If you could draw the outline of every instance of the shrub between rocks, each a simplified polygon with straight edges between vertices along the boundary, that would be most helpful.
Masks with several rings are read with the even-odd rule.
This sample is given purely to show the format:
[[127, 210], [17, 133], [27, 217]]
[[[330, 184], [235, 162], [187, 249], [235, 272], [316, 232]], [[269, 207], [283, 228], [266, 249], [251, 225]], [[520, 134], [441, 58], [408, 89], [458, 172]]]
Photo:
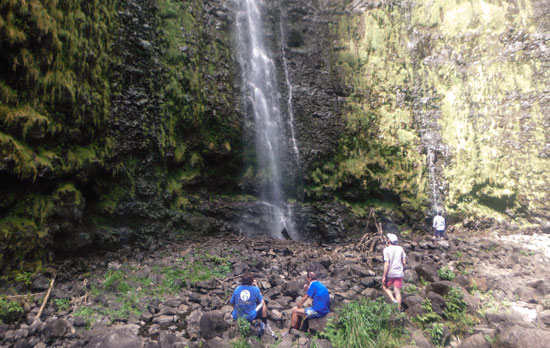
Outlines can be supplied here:
[[375, 301], [371, 301], [364, 299], [358, 301], [354, 301], [342, 307], [337, 311], [338, 317], [334, 320], [330, 320], [321, 336], [328, 339], [336, 347], [357, 348], [368, 347], [387, 348], [400, 347], [403, 343], [404, 336], [406, 332], [402, 325], [396, 323], [405, 316], [399, 312], [396, 306], [390, 305], [385, 303], [381, 297]]
[[20, 304], [16, 302], [10, 300], [0, 296], [0, 323], [8, 323], [12, 322], [17, 321], [24, 311]]

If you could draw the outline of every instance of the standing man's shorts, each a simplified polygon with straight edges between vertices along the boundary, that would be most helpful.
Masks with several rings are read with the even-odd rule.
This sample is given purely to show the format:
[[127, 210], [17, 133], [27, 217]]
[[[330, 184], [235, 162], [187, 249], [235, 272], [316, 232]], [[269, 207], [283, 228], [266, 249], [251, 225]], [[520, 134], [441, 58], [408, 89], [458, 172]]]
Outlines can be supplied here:
[[444, 236], [445, 230], [436, 230], [436, 234], [435, 232], [436, 237], [441, 237], [443, 238]]
[[386, 287], [388, 287], [388, 288], [392, 286], [395, 288], [402, 288], [403, 282], [403, 277], [399, 277], [401, 278], [387, 278], [386, 281]]

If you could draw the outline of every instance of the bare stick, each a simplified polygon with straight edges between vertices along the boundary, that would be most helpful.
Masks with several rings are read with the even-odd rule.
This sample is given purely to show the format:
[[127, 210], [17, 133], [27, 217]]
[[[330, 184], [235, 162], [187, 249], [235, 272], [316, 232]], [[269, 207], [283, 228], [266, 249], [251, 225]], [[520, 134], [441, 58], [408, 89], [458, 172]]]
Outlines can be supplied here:
[[51, 281], [50, 286], [46, 294], [43, 302], [39, 310], [39, 311], [35, 317], [34, 320], [35, 321], [40, 317], [44, 309], [49, 297], [54, 284], [55, 278], [55, 276], [54, 276]]
[[35, 293], [18, 295], [14, 295], [4, 296], [5, 298], [10, 299], [18, 299], [23, 298], [23, 299], [31, 297], [36, 297], [42, 295], [43, 295], [47, 292], [41, 292], [39, 293]]

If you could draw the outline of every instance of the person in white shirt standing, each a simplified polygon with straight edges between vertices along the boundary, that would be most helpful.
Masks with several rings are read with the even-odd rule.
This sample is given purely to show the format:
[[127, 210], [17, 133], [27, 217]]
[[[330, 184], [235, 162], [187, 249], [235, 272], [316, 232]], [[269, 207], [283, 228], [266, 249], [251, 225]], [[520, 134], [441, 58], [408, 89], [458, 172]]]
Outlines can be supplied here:
[[442, 211], [438, 210], [436, 215], [433, 220], [433, 226], [435, 230], [434, 238], [437, 239], [442, 239], [444, 238], [445, 230], [445, 220], [443, 216], [442, 215]]
[[[382, 279], [382, 286], [383, 290], [393, 303], [397, 303], [400, 310], [401, 307], [401, 295], [400, 290], [403, 284], [404, 271], [404, 267], [406, 263], [406, 255], [403, 248], [397, 244], [398, 240], [397, 235], [389, 233], [387, 237], [390, 243], [383, 251], [384, 265], [384, 271]], [[394, 289], [395, 297], [392, 293], [391, 289], [392, 285]]]

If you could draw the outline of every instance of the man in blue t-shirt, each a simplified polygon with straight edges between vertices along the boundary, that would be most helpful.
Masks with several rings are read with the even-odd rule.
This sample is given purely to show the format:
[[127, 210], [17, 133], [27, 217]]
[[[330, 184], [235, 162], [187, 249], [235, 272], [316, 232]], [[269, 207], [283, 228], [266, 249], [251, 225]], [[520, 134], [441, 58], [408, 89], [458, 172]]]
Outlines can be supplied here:
[[[298, 303], [296, 307], [293, 308], [291, 320], [291, 328], [299, 329], [300, 320], [307, 316], [307, 318], [318, 318], [323, 317], [330, 312], [330, 295], [326, 286], [317, 280], [317, 275], [313, 272], [308, 272], [306, 276], [307, 284], [306, 283], [307, 292]], [[301, 308], [308, 298], [312, 298], [313, 302], [312, 307], [305, 308]]]
[[234, 319], [236, 320], [241, 317], [245, 317], [249, 322], [261, 317], [264, 321], [267, 316], [267, 307], [259, 288], [258, 288], [253, 275], [251, 272], [244, 272], [242, 279], [242, 284], [237, 287], [234, 292], [231, 299], [231, 304], [234, 305], [234, 309], [232, 313]]

